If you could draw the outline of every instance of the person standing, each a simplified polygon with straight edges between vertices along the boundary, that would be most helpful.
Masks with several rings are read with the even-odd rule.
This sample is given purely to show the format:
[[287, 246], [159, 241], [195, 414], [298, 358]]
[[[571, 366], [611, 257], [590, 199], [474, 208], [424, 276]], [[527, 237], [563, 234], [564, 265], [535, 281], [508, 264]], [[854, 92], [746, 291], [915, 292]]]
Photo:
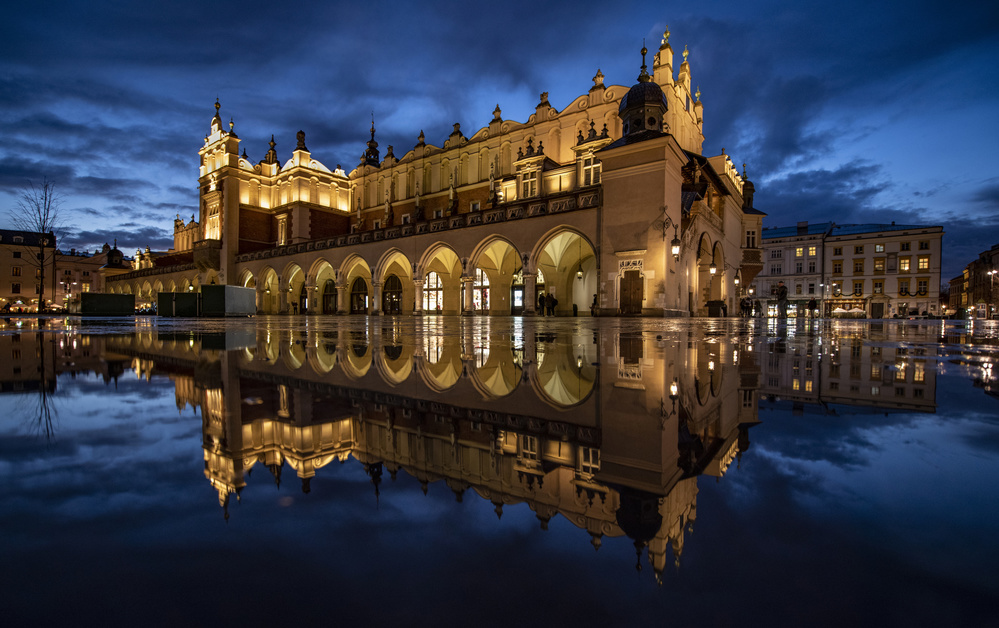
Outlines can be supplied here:
[[816, 318], [817, 303], [814, 297], [809, 300], [808, 305], [808, 309], [810, 314], [812, 318]]
[[557, 300], [552, 293], [548, 293], [546, 298], [546, 302], [547, 316], [554, 316], [554, 309], [557, 304]]
[[779, 319], [787, 319], [788, 297], [788, 290], [783, 281], [779, 281], [777, 289], [778, 313]]
[[545, 315], [546, 305], [546, 296], [544, 292], [538, 293], [537, 302], [537, 311], [538, 315], [543, 316]]
[[590, 308], [591, 312], [591, 316], [595, 316], [596, 311], [598, 306], [598, 301], [597, 294], [595, 294], [594, 293], [592, 302]]

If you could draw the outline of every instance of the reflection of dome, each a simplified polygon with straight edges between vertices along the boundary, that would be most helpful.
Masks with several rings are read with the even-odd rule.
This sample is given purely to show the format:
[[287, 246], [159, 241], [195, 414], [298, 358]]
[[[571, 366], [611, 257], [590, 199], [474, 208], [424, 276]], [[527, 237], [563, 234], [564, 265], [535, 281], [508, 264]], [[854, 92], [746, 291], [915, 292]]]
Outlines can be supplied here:
[[645, 545], [658, 534], [663, 522], [659, 509], [660, 497], [640, 490], [622, 486], [616, 487], [620, 496], [620, 505], [616, 514], [617, 523], [626, 535], [638, 544]]

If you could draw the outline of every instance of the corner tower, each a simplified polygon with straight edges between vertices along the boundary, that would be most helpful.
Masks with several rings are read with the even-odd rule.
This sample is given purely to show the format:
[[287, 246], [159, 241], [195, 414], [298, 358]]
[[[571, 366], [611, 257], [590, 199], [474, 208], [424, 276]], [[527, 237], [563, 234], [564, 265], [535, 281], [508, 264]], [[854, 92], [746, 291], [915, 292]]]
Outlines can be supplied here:
[[220, 115], [220, 104], [217, 98], [215, 105], [215, 114], [211, 121], [209, 134], [204, 137], [204, 146], [200, 149], [199, 190], [200, 233], [195, 246], [195, 261], [201, 274], [217, 270], [220, 283], [229, 283], [230, 278], [235, 279], [235, 256], [238, 246], [239, 179], [235, 174], [239, 166], [239, 138], [234, 132], [234, 123], [230, 120], [227, 131]]

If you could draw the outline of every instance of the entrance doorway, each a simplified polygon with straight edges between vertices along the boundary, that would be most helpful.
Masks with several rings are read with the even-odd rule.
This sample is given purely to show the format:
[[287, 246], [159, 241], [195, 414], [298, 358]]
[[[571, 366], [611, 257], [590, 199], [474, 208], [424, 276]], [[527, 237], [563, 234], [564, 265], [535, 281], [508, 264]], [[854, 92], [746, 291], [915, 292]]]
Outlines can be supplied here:
[[386, 279], [383, 289], [383, 298], [382, 309], [385, 314], [401, 314], [402, 286], [401, 280], [395, 275], [391, 275]]
[[351, 287], [350, 306], [350, 314], [368, 314], [368, 296], [366, 283], [363, 278], [359, 277], [354, 280]]
[[624, 271], [624, 273], [620, 280], [620, 309], [622, 315], [640, 315], [642, 311], [642, 305], [644, 294], [644, 282], [640, 271], [636, 270]]

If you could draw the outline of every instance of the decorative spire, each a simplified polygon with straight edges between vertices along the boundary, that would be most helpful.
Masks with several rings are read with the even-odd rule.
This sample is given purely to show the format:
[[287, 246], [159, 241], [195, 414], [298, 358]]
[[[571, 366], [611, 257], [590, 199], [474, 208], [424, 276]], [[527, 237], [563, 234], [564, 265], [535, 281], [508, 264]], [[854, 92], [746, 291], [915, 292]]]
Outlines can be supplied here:
[[592, 89], [598, 89], [604, 87], [604, 75], [600, 69], [598, 68], [597, 72], [592, 79], [594, 85]]
[[641, 71], [637, 81], [642, 82], [647, 82], [651, 81], [651, 78], [647, 71], [646, 59], [645, 58], [648, 51], [644, 44], [644, 39], [643, 41], [643, 48], [641, 49], [642, 59]]
[[682, 54], [683, 54], [684, 63], [688, 62], [689, 51], [687, 45], [685, 44], [684, 50]]
[[695, 92], [695, 102], [699, 102], [701, 93], [699, 87], [700, 86], [698, 86]]
[[666, 48], [669, 44], [670, 31], [668, 25], [665, 28], [661, 42], [660, 49]]
[[373, 112], [372, 113], [372, 121], [370, 130], [371, 138], [367, 143], [368, 148], [367, 149], [362, 157], [362, 162], [369, 165], [378, 166], [380, 165], [379, 151], [377, 150], [378, 144], [375, 140], [375, 130]]
[[304, 141], [305, 137], [305, 134], [303, 130], [301, 130], [296, 134], [297, 142], [296, 150], [308, 151]]
[[500, 107], [497, 102], [497, 104], [493, 112], [493, 121], [497, 122], [502, 121], [501, 115], [501, 111]]
[[275, 148], [276, 144], [274, 140], [274, 136], [273, 133], [271, 139], [269, 143], [269, 149], [266, 154], [264, 159], [264, 163], [272, 164], [277, 163], [277, 154]]

